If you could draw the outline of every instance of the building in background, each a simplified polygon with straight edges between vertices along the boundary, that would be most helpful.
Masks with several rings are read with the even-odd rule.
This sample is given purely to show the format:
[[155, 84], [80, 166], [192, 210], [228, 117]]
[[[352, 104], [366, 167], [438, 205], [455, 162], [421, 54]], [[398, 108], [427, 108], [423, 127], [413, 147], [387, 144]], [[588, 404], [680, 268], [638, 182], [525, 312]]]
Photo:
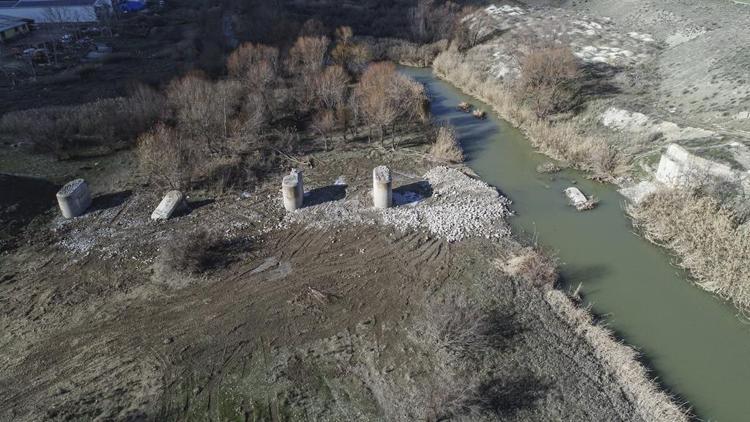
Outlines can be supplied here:
[[30, 19], [37, 23], [47, 23], [96, 22], [101, 13], [108, 12], [112, 9], [111, 0], [0, 0], [0, 15], [19, 18]]
[[21, 35], [26, 34], [31, 31], [31, 26], [34, 22], [32, 19], [22, 18], [11, 16], [0, 15], [0, 43], [4, 43]]

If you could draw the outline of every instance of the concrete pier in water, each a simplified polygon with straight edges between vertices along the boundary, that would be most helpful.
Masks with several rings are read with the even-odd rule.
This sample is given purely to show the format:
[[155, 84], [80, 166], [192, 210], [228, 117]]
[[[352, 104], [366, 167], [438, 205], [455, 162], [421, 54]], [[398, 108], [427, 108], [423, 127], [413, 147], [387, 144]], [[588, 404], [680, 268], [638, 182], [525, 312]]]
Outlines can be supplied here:
[[375, 208], [389, 208], [392, 204], [392, 177], [389, 168], [385, 166], [379, 166], [373, 169], [373, 203]]

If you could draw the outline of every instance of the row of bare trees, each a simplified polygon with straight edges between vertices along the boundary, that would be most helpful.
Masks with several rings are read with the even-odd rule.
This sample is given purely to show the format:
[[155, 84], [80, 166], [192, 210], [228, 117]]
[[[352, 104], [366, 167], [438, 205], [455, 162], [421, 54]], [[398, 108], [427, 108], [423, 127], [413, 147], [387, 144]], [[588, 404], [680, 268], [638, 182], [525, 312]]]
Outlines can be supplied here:
[[[351, 28], [344, 27], [337, 29], [335, 42], [324, 36], [300, 36], [286, 54], [281, 54], [277, 48], [258, 44], [243, 44], [230, 54], [226, 61], [227, 78], [213, 81], [201, 73], [193, 72], [171, 82], [165, 92], [167, 109], [161, 123], [140, 138], [139, 153], [144, 170], [162, 184], [181, 189], [188, 189], [197, 181], [211, 177], [220, 168], [225, 170], [252, 156], [256, 160], [267, 161], [277, 153], [287, 156], [299, 148], [297, 129], [304, 128], [312, 135], [322, 137], [326, 151], [334, 134], [339, 133], [346, 139], [366, 129], [371, 134], [375, 131], [382, 142], [401, 123], [426, 122], [428, 118], [426, 93], [422, 85], [398, 72], [392, 63], [375, 63], [364, 66], [368, 57], [365, 47], [353, 41]], [[260, 167], [256, 161], [254, 168], [270, 170], [268, 161]]]

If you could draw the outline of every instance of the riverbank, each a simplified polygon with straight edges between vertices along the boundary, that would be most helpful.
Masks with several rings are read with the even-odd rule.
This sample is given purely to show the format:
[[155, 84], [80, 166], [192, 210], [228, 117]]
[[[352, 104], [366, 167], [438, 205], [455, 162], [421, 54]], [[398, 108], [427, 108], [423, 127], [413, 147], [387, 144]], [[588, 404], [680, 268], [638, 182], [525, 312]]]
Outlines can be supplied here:
[[[606, 321], [606, 325], [628, 344], [636, 346], [661, 384], [687, 402], [698, 417], [734, 421], [749, 411], [740, 392], [745, 390], [750, 376], [750, 366], [740, 357], [750, 352], [750, 334], [732, 307], [686, 282], [688, 275], [674, 268], [668, 253], [634, 234], [631, 223], [622, 207], [623, 198], [612, 185], [592, 181], [583, 173], [568, 169], [552, 174], [539, 174], [536, 168], [550, 159], [536, 151], [519, 131], [489, 112], [486, 120], [478, 120], [456, 109], [456, 103], [468, 102], [487, 111], [491, 107], [458, 91], [454, 86], [435, 78], [432, 70], [407, 68], [403, 70], [426, 85], [431, 95], [434, 116], [454, 126], [468, 158], [467, 164], [486, 182], [502, 188], [503, 194], [513, 200], [513, 209], [518, 213], [509, 219], [515, 235], [554, 252], [559, 263], [563, 288], [580, 291], [591, 310]], [[571, 207], [563, 192], [569, 186], [577, 186], [582, 192], [600, 199], [595, 211], [581, 213]]]
[[[17, 248], [3, 254], [1, 296], [8, 304], [2, 314], [3, 373], [0, 415], [17, 420], [108, 417], [229, 418], [246, 415], [370, 420], [466, 415], [507, 420], [571, 419], [580, 420], [681, 420], [685, 414], [649, 381], [632, 350], [617, 343], [563, 295], [519, 274], [508, 275], [505, 262], [527, 250], [508, 235], [508, 202], [491, 187], [454, 169], [438, 168], [419, 158], [426, 144], [389, 151], [360, 142], [338, 142], [332, 151], [311, 154], [316, 167], [304, 169], [308, 206], [290, 216], [283, 215], [275, 182], [264, 184], [247, 197], [233, 194], [210, 198], [192, 197], [193, 209], [187, 214], [159, 224], [147, 219], [159, 198], [135, 174], [112, 189], [131, 192], [105, 204], [100, 199], [111, 192], [95, 191], [96, 210], [72, 221], [61, 220], [54, 208], [41, 212], [19, 236]], [[221, 263], [195, 275], [163, 270], [169, 245], [198, 232], [207, 220], [211, 241], [223, 251]], [[392, 167], [398, 207], [380, 214], [368, 208], [370, 169], [378, 163]], [[477, 231], [474, 219], [459, 217], [473, 206], [486, 230]]]
[[[741, 257], [750, 246], [750, 238], [745, 227], [750, 211], [746, 203], [748, 173], [742, 168], [746, 139], [734, 132], [723, 133], [652, 118], [645, 114], [631, 112], [611, 105], [627, 99], [634, 89], [622, 81], [631, 69], [637, 69], [649, 60], [657, 60], [661, 53], [653, 41], [623, 41], [611, 24], [603, 26], [595, 21], [575, 21], [570, 25], [587, 25], [607, 41], [631, 49], [615, 48], [606, 62], [592, 62], [592, 58], [578, 51], [581, 34], [573, 36], [570, 47], [585, 69], [589, 79], [583, 84], [593, 86], [586, 89], [579, 111], [541, 120], [511, 91], [518, 69], [511, 56], [526, 25], [543, 32], [552, 29], [539, 26], [530, 16], [559, 17], [560, 9], [498, 9], [491, 6], [463, 20], [467, 27], [486, 32], [486, 39], [473, 48], [462, 52], [452, 48], [440, 53], [433, 62], [433, 69], [438, 76], [491, 106], [501, 117], [520, 129], [538, 150], [574, 168], [589, 172], [593, 178], [617, 184], [634, 205], [629, 208], [636, 227], [645, 228], [644, 236], [667, 247], [675, 254], [677, 264], [689, 270], [696, 283], [705, 290], [733, 303], [742, 312], [747, 314], [750, 298], [746, 276], [750, 263], [745, 259], [723, 259], [727, 251]], [[683, 239], [679, 230], [680, 222], [670, 217], [682, 211], [676, 202], [660, 200], [664, 195], [647, 195], [658, 190], [667, 191], [671, 189], [686, 190], [694, 203], [716, 202], [728, 219], [695, 226], [700, 231], [694, 239]], [[683, 175], [673, 176], [692, 181], [688, 183], [665, 181], [657, 172], [663, 142], [685, 144], [695, 154], [731, 161], [731, 165], [695, 158], [734, 175], [728, 179], [715, 178], [696, 166], [684, 163]], [[698, 221], [707, 215], [704, 210], [693, 207], [689, 219]], [[504, 28], [515, 22], [519, 27], [493, 37], [492, 28]], [[618, 54], [622, 51], [639, 53], [632, 63]], [[659, 213], [653, 212], [654, 202], [671, 208]], [[652, 76], [642, 76], [639, 85], [653, 83]], [[720, 224], [723, 228], [720, 237], [712, 230]], [[717, 139], [732, 141], [716, 146]], [[712, 238], [713, 242], [699, 242], [706, 238]]]

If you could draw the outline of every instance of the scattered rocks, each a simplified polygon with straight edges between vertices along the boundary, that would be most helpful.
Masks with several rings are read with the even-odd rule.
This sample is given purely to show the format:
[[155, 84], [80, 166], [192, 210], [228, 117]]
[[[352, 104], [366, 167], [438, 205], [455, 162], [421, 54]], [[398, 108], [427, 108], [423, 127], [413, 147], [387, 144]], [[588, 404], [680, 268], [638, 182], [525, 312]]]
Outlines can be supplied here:
[[[300, 223], [311, 227], [324, 229], [341, 225], [362, 224], [381, 224], [393, 227], [400, 231], [424, 229], [436, 236], [452, 242], [475, 237], [498, 239], [511, 234], [504, 218], [512, 213], [509, 208], [510, 201], [499, 194], [497, 190], [483, 182], [472, 178], [458, 170], [445, 167], [436, 167], [427, 172], [423, 177], [432, 189], [432, 194], [414, 202], [409, 202], [409, 206], [397, 206], [385, 209], [372, 209], [362, 198], [354, 198], [320, 204], [304, 208], [297, 212], [285, 215], [286, 223]], [[410, 195], [402, 191], [397, 198], [412, 199], [420, 194]]]

